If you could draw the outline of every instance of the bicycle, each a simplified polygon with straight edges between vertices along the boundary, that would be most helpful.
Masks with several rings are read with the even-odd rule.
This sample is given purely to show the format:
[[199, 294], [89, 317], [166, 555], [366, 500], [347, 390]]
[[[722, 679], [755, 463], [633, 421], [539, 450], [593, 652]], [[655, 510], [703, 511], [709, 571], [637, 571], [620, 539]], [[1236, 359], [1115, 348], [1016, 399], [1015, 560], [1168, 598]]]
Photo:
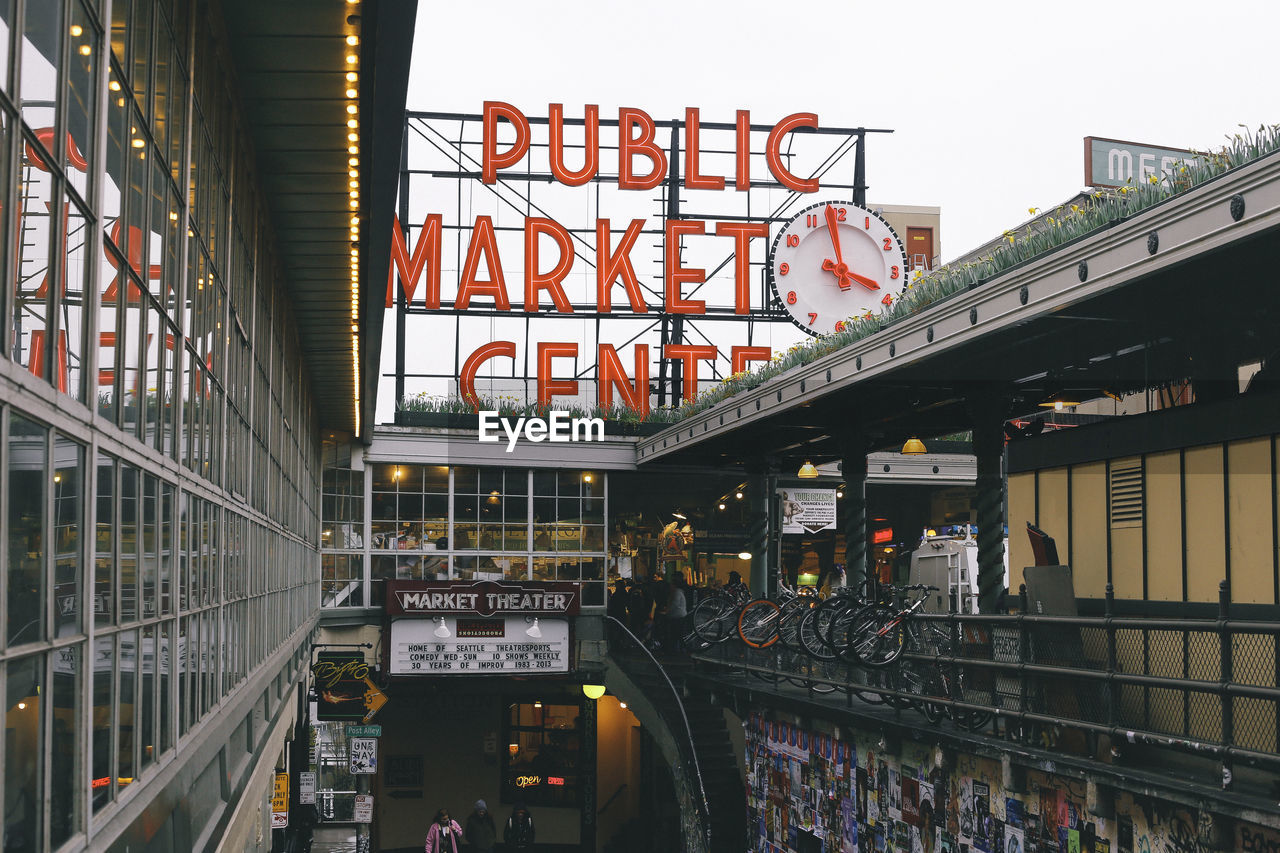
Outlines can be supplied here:
[[[923, 607], [927, 599], [927, 593], [938, 589], [922, 583], [897, 588], [885, 587], [888, 592], [900, 591], [906, 593], [921, 591], [926, 593], [903, 607], [880, 603], [865, 606], [852, 615], [842, 626], [833, 625], [832, 645], [847, 661], [874, 668], [884, 668], [898, 660], [904, 651], [904, 627]], [[838, 627], [843, 629], [836, 634]]]
[[710, 646], [729, 639], [736, 625], [739, 610], [750, 601], [750, 591], [744, 584], [717, 590], [697, 603], [691, 613], [692, 634]]
[[800, 608], [810, 606], [811, 597], [801, 595], [781, 581], [777, 601], [767, 598], [758, 598], [744, 605], [738, 614], [737, 623], [738, 634], [743, 643], [752, 648], [762, 649], [767, 648], [778, 642], [784, 617], [796, 611]]

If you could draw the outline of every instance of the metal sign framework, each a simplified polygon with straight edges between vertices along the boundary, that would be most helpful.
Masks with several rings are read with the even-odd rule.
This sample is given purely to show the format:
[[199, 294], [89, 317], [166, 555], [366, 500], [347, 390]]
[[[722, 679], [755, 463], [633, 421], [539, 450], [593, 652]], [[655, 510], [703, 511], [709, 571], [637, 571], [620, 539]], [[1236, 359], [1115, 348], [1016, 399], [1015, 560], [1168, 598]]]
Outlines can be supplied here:
[[[612, 204], [647, 222], [632, 254], [643, 294], [655, 302], [646, 313], [600, 311], [592, 298], [570, 298], [573, 314], [509, 312], [487, 306], [456, 307], [446, 276], [439, 309], [409, 302], [400, 286], [395, 290], [395, 393], [397, 406], [416, 387], [455, 380], [466, 357], [463, 338], [480, 343], [493, 337], [466, 325], [478, 319], [523, 323], [523, 359], [513, 362], [508, 379], [523, 382], [525, 400], [532, 400], [534, 320], [576, 320], [590, 325], [586, 337], [600, 343], [621, 328], [621, 335], [608, 342], [620, 347], [649, 342], [660, 347], [688, 342], [715, 345], [719, 356], [702, 379], [719, 379], [728, 374], [729, 352], [723, 323], [735, 324], [736, 342], [754, 345], [761, 324], [782, 324], [792, 330], [790, 317], [771, 295], [765, 272], [769, 239], [753, 241], [749, 256], [754, 291], [749, 314], [736, 313], [731, 299], [716, 299], [716, 284], [732, 280], [735, 254], [719, 252], [706, 263], [706, 281], [687, 290], [685, 297], [706, 299], [705, 314], [668, 313], [662, 304], [666, 254], [660, 250], [668, 221], [698, 219], [710, 223], [727, 221], [782, 223], [815, 197], [846, 197], [865, 206], [865, 140], [868, 133], [890, 133], [887, 129], [820, 127], [790, 134], [780, 155], [793, 174], [820, 182], [812, 197], [785, 187], [764, 168], [754, 168], [749, 191], [688, 191], [681, 181], [681, 141], [687, 134], [684, 120], [655, 121], [659, 136], [666, 130], [670, 165], [665, 179], [641, 205], [617, 191], [617, 171], [604, 168], [619, 146], [600, 133], [598, 173], [580, 188], [560, 187], [547, 167], [548, 118], [529, 116], [533, 137], [523, 171], [501, 173], [494, 184], [481, 183], [482, 115], [446, 112], [406, 112], [397, 215], [410, 247], [427, 214], [442, 214], [444, 267], [452, 248], [454, 270], [460, 269], [475, 211], [492, 211], [499, 240], [518, 241], [524, 224], [503, 224], [501, 216], [556, 218], [572, 236], [575, 268], [582, 264], [594, 279], [596, 259], [596, 218], [624, 217]], [[734, 158], [735, 123], [700, 122], [700, 150], [704, 173], [713, 170], [717, 158]], [[649, 390], [660, 407], [678, 402], [684, 390], [683, 363], [654, 357]], [[750, 159], [763, 163], [769, 125], [751, 124]], [[452, 371], [441, 371], [441, 320], [452, 324]], [[577, 360], [574, 380], [596, 380], [599, 367], [593, 358]], [[417, 359], [408, 350], [421, 338], [433, 341], [432, 357]], [[596, 210], [587, 222], [581, 212], [557, 217], [568, 201]], [[432, 317], [431, 333], [422, 337], [409, 334], [418, 317]], [[850, 182], [837, 180], [853, 154]], [[565, 118], [565, 127], [583, 127], [583, 118]], [[618, 120], [600, 118], [600, 128], [618, 128]], [[647, 277], [641, 271], [646, 260], [655, 271]], [[684, 258], [691, 248], [683, 241], [679, 251]], [[565, 149], [583, 150], [584, 145], [565, 143]], [[502, 258], [522, 256], [514, 249]]]

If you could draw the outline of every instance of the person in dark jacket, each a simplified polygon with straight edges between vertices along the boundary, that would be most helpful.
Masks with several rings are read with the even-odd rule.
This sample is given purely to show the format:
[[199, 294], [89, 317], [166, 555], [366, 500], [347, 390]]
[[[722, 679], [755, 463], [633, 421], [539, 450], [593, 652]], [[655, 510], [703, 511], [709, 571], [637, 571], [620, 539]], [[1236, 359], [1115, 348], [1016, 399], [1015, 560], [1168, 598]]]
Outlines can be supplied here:
[[464, 833], [465, 841], [476, 851], [480, 853], [490, 853], [495, 847], [497, 836], [496, 826], [492, 816], [488, 811], [486, 802], [482, 799], [475, 801], [473, 813], [468, 816]]
[[512, 812], [506, 823], [504, 830], [504, 839], [508, 850], [524, 850], [533, 848], [535, 836], [533, 817], [522, 801], [514, 804]]

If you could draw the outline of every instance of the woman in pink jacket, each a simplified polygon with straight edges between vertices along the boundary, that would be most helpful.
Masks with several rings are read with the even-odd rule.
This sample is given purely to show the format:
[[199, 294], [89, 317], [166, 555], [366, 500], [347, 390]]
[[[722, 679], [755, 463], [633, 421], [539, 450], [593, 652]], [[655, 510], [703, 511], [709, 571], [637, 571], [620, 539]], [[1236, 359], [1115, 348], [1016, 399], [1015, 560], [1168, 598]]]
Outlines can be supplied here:
[[427, 833], [425, 843], [425, 853], [460, 853], [462, 841], [462, 829], [456, 821], [452, 820], [447, 809], [439, 809]]

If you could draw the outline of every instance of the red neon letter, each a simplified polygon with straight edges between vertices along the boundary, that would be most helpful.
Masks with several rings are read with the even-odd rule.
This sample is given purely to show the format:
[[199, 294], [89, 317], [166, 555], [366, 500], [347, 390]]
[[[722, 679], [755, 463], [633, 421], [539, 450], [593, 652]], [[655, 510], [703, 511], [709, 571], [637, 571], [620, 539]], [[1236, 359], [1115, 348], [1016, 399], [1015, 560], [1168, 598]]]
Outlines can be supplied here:
[[684, 399], [691, 402], [696, 398], [697, 390], [697, 360], [704, 359], [714, 361], [717, 356], [717, 348], [713, 345], [670, 344], [663, 347], [663, 357], [672, 360], [681, 360], [684, 365], [683, 375], [684, 379]]
[[436, 309], [440, 308], [440, 274], [442, 219], [441, 214], [429, 214], [425, 221], [411, 256], [408, 252], [406, 242], [397, 215], [393, 215], [392, 240], [386, 299], [386, 308], [394, 307], [394, 278], [398, 269], [406, 304], [411, 303], [424, 267], [428, 272], [424, 302], [426, 309]]
[[736, 160], [735, 187], [737, 191], [746, 191], [750, 189], [750, 118], [748, 110], [738, 110], [736, 125]]
[[705, 176], [699, 174], [699, 137], [700, 133], [699, 110], [695, 108], [687, 108], [685, 128], [685, 188], [692, 189], [722, 190], [726, 182], [723, 176]]
[[[619, 108], [619, 145], [618, 187], [622, 189], [650, 189], [658, 185], [664, 178], [667, 167], [667, 160], [664, 151], [654, 143], [656, 127], [652, 118], [643, 110], [628, 108]], [[642, 177], [633, 177], [631, 158], [636, 152], [649, 158], [653, 165], [652, 171]], [[642, 130], [640, 138], [633, 138], [633, 129], [637, 125]]]
[[611, 312], [611, 289], [615, 280], [620, 276], [632, 309], [635, 313], [647, 313], [647, 304], [642, 295], [640, 283], [632, 265], [629, 254], [645, 223], [644, 219], [632, 220], [616, 250], [610, 255], [610, 219], [598, 219], [597, 224], [597, 309], [605, 314]]
[[680, 266], [680, 237], [685, 234], [705, 234], [705, 222], [700, 220], [668, 220], [666, 224], [665, 249], [666, 286], [665, 291], [666, 310], [670, 313], [705, 314], [705, 300], [685, 300], [681, 294], [681, 285], [686, 282], [701, 283], [705, 281], [705, 268], [684, 268]]
[[[530, 128], [528, 120], [520, 110], [507, 103], [485, 101], [483, 113], [483, 142], [482, 183], [491, 184], [496, 182], [497, 170], [517, 164], [528, 151], [530, 139]], [[498, 118], [506, 118], [516, 129], [516, 139], [511, 148], [501, 154], [496, 151]]]
[[[38, 377], [44, 378], [46, 350], [46, 331], [42, 329], [31, 331], [30, 347], [29, 372]], [[68, 366], [67, 335], [66, 331], [60, 331], [57, 336], [57, 346], [56, 359], [57, 371], [54, 379], [60, 392], [66, 394], [68, 389]]]
[[598, 169], [598, 145], [599, 123], [597, 105], [586, 105], [584, 125], [584, 167], [576, 172], [569, 171], [564, 164], [563, 138], [564, 134], [563, 104], [549, 104], [549, 158], [551, 171], [558, 181], [569, 186], [578, 186], [586, 183], [594, 177]]
[[514, 359], [516, 354], [516, 346], [514, 342], [506, 341], [495, 341], [483, 345], [474, 351], [464, 362], [459, 378], [459, 389], [464, 401], [470, 403], [476, 411], [480, 410], [478, 397], [475, 390], [475, 377], [481, 365], [492, 357], [503, 356]]
[[599, 344], [598, 349], [598, 363], [597, 395], [599, 405], [608, 410], [613, 404], [613, 392], [615, 384], [627, 406], [643, 418], [649, 412], [649, 378], [648, 345], [636, 344], [634, 353], [636, 380], [632, 385], [614, 347], [608, 344]]
[[[128, 239], [127, 247], [120, 239], [123, 219], [117, 219], [109, 233], [110, 240], [118, 247], [126, 250], [129, 266], [140, 277], [144, 277], [141, 258], [142, 248], [142, 230], [135, 226], [129, 226], [126, 232]], [[122, 273], [112, 280], [103, 295], [103, 302], [114, 303], [117, 299], [120, 279], [127, 277]], [[129, 303], [139, 302], [141, 298], [141, 291], [137, 285], [130, 280], [128, 295]], [[148, 265], [149, 280], [159, 280], [162, 275], [162, 265]], [[118, 263], [114, 255], [104, 247], [104, 254], [109, 264], [118, 270]]]
[[[505, 282], [496, 245], [496, 238], [491, 219], [487, 216], [477, 216], [463, 269], [455, 308], [467, 309], [473, 295], [488, 295], [494, 298], [496, 308], [502, 311], [510, 311], [510, 305], [505, 288]], [[475, 277], [482, 252], [484, 254], [490, 280], [477, 281]]]
[[[525, 285], [524, 310], [528, 313], [537, 313], [540, 308], [539, 291], [544, 289], [549, 291], [557, 311], [564, 313], [573, 313], [572, 307], [560, 284], [572, 267], [574, 255], [569, 232], [553, 220], [546, 218], [530, 217], [526, 219], [525, 238]], [[548, 273], [538, 273], [539, 259], [539, 238], [541, 234], [548, 234], [553, 238], [559, 249], [560, 257], [554, 268]]]
[[541, 409], [548, 409], [551, 398], [555, 395], [577, 395], [579, 383], [575, 380], [564, 380], [556, 381], [552, 379], [552, 359], [559, 357], [571, 357], [576, 359], [578, 352], [577, 343], [539, 342], [537, 348], [537, 384], [538, 404]]
[[787, 134], [800, 127], [810, 127], [816, 129], [818, 121], [816, 114], [808, 113], [797, 113], [786, 117], [773, 128], [768, 137], [766, 148], [766, 159], [770, 170], [777, 180], [789, 189], [799, 192], [816, 192], [819, 188], [819, 182], [816, 178], [805, 180], [795, 177], [783, 166], [779, 150], [782, 138]]
[[756, 346], [732, 346], [731, 351], [731, 373], [735, 374], [746, 371], [748, 362], [759, 361], [770, 361], [772, 353], [770, 347]]
[[735, 314], [750, 314], [750, 292], [749, 241], [751, 237], [768, 237], [769, 231], [767, 223], [738, 223], [721, 221], [716, 224], [716, 235], [721, 236], [732, 236], [735, 241]]

